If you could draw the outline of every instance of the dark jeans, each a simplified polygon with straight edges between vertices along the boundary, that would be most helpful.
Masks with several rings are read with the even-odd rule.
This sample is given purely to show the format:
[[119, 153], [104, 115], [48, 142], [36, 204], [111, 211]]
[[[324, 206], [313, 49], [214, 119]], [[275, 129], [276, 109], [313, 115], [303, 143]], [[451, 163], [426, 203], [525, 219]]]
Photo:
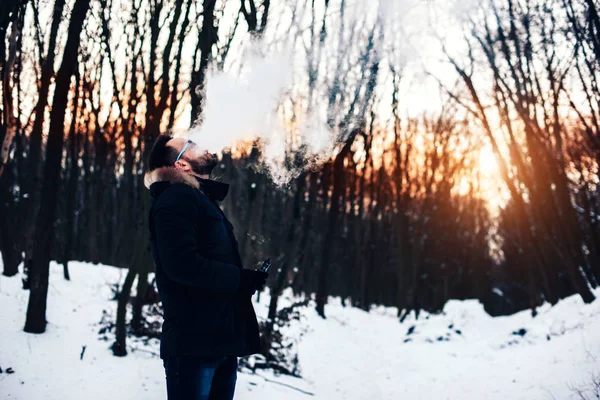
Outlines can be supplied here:
[[216, 359], [210, 359], [194, 357], [172, 357], [163, 360], [166, 374], [168, 400], [232, 400], [234, 395], [237, 375], [237, 357], [223, 357]]

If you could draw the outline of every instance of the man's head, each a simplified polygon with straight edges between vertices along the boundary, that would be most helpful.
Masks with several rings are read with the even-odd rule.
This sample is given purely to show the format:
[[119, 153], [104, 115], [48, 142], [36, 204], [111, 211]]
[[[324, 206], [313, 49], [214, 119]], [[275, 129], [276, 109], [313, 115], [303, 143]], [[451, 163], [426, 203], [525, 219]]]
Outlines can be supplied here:
[[200, 149], [194, 142], [181, 138], [176, 138], [166, 135], [160, 135], [155, 142], [148, 158], [148, 166], [150, 171], [163, 167], [173, 167], [184, 172], [204, 177], [208, 177], [218, 162], [217, 154], [212, 154], [205, 150]]

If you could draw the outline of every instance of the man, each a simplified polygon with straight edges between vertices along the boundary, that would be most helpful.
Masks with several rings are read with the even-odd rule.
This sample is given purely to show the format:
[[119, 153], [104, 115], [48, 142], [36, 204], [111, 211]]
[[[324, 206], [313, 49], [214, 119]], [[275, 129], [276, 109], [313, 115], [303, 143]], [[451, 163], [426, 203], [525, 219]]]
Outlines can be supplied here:
[[161, 135], [154, 144], [148, 159], [149, 170], [145, 176], [145, 184], [150, 190], [152, 200], [149, 219], [151, 247], [156, 266], [156, 280], [164, 311], [164, 319], [160, 351], [165, 366], [168, 400], [228, 400], [233, 398], [236, 383], [237, 357], [257, 353], [259, 349], [258, 325], [250, 297], [265, 285], [268, 273], [244, 269], [231, 224], [217, 204], [225, 198], [229, 185], [209, 179], [210, 173], [217, 164], [217, 156], [201, 150], [192, 141]]

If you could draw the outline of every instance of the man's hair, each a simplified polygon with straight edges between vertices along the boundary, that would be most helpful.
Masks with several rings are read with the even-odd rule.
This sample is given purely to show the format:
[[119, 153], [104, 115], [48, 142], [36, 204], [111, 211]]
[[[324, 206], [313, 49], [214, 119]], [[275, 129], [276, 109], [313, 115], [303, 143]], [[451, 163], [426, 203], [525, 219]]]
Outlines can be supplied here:
[[147, 163], [149, 172], [155, 169], [168, 166], [173, 166], [179, 153], [171, 146], [166, 145], [173, 137], [169, 135], [159, 135], [155, 141], [148, 157]]

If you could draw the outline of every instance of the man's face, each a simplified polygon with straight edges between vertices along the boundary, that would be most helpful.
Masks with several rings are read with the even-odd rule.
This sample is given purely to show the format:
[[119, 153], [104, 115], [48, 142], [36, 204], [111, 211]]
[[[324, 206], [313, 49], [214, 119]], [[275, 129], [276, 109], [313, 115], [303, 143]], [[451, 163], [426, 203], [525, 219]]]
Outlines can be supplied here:
[[[209, 175], [218, 163], [218, 156], [202, 149], [194, 143], [190, 142], [183, 153], [175, 164], [175, 168], [188, 172], [192, 172], [201, 175]], [[188, 141], [182, 138], [174, 138], [169, 141], [167, 145], [173, 147], [177, 152], [179, 154]]]

